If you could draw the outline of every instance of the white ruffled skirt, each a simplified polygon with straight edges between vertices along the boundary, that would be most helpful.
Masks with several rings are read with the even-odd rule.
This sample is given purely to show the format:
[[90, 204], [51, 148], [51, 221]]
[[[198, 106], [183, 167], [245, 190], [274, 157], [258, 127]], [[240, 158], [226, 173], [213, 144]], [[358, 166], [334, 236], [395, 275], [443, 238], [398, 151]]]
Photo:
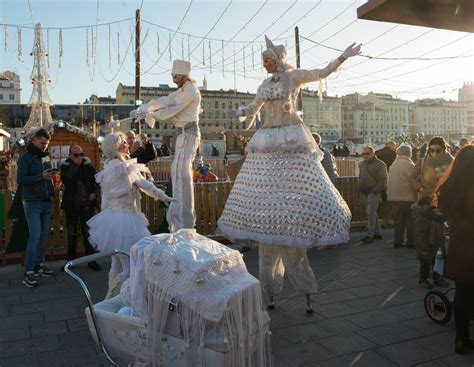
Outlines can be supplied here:
[[248, 154], [226, 203], [225, 208], [218, 222], [219, 229], [232, 239], [251, 240], [262, 243], [304, 248], [323, 247], [340, 244], [349, 240], [351, 213], [346, 203], [332, 183], [321, 165], [322, 153], [314, 141], [308, 128], [303, 124], [261, 129], [253, 136], [247, 148]]
[[129, 252], [131, 247], [137, 242], [143, 238], [152, 235], [147, 228], [149, 224], [147, 219], [143, 214], [130, 211], [108, 209], [99, 213], [90, 219], [87, 223], [89, 227], [89, 241], [97, 250], [102, 251], [118, 249]]

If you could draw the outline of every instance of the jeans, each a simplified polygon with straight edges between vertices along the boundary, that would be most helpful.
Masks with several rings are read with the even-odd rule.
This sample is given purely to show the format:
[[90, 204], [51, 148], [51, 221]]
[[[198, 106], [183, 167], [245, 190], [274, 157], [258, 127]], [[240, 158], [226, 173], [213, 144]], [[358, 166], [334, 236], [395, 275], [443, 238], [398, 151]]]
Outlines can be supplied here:
[[411, 206], [414, 204], [411, 202], [399, 201], [390, 202], [393, 207], [395, 212], [394, 215], [394, 244], [403, 244], [405, 231], [406, 231], [406, 244], [414, 244], [414, 237], [412, 217], [412, 213]]
[[374, 235], [381, 235], [381, 229], [377, 212], [380, 204], [381, 198], [381, 194], [369, 193], [366, 197], [368, 224], [366, 234], [366, 236], [370, 237], [374, 237]]
[[454, 299], [453, 306], [456, 329], [456, 336], [460, 337], [466, 341], [470, 338], [469, 327], [470, 321], [474, 316], [474, 284], [469, 284], [455, 281], [456, 291]]
[[89, 205], [74, 205], [65, 211], [66, 217], [67, 235], [68, 245], [67, 260], [74, 260], [77, 256], [77, 251], [78, 224], [80, 225], [82, 234], [84, 247], [86, 255], [92, 254], [95, 252], [88, 239], [89, 237], [89, 228], [86, 223], [93, 215], [93, 208]]
[[48, 200], [49, 201], [23, 201], [24, 210], [29, 229], [29, 238], [27, 243], [25, 261], [25, 272], [34, 271], [34, 266], [44, 263], [45, 249], [45, 245], [50, 229], [52, 209], [52, 202]]

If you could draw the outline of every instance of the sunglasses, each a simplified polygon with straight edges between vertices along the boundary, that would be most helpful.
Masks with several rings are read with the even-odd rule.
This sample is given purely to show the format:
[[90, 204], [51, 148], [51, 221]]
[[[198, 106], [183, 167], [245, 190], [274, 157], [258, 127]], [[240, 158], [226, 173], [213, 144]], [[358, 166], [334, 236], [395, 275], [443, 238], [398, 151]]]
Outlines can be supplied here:
[[73, 153], [72, 155], [77, 158], [77, 157], [81, 156], [79, 157], [84, 157], [84, 153]]
[[440, 148], [430, 148], [429, 151], [431, 153], [438, 153], [438, 154], [442, 152], [443, 150]]

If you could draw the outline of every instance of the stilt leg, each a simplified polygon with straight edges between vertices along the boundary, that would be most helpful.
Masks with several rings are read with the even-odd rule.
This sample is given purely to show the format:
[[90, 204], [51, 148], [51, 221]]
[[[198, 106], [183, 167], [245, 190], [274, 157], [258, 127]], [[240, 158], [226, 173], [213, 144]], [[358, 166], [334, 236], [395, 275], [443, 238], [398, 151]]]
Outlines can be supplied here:
[[306, 312], [309, 316], [310, 315], [313, 313], [313, 309], [311, 303], [311, 297], [309, 293], [305, 295], [306, 297], [306, 306], [307, 304]]
[[275, 308], [274, 299], [272, 295], [271, 297], [270, 295], [268, 304], [267, 308], [270, 310], [274, 310]]

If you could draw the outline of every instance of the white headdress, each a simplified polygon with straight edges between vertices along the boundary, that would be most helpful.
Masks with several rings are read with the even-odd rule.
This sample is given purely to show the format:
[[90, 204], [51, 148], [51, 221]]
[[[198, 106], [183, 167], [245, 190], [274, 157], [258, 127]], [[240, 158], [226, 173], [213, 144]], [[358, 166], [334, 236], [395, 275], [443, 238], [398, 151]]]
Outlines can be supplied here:
[[192, 66], [190, 62], [183, 60], [175, 60], [173, 61], [172, 74], [175, 75], [179, 75], [190, 76]]
[[126, 143], [125, 135], [121, 132], [117, 132], [119, 133], [114, 133], [106, 135], [101, 147], [102, 151], [105, 156], [107, 160], [109, 160], [117, 158], [121, 159], [126, 158], [124, 154], [118, 152], [119, 145], [125, 143]]
[[272, 41], [265, 35], [265, 40], [267, 49], [262, 53], [262, 58], [270, 58], [274, 59], [277, 63], [277, 71], [281, 72], [286, 70], [293, 69], [293, 66], [286, 62], [288, 57], [287, 51], [285, 45], [274, 45]]

